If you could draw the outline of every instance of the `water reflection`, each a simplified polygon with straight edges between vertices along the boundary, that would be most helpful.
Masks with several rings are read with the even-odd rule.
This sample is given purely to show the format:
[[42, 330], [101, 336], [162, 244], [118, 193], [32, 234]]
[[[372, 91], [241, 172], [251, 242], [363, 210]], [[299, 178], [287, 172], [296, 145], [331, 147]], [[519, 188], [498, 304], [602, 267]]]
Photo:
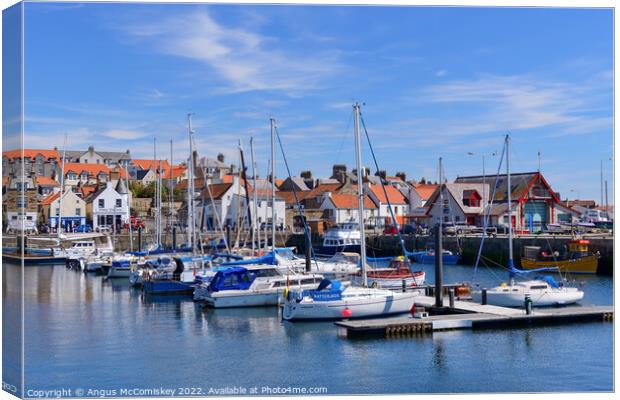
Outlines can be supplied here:
[[[449, 331], [395, 339], [352, 340], [340, 338], [333, 322], [295, 323], [282, 321], [277, 307], [263, 307], [240, 309], [210, 309], [193, 302], [190, 296], [145, 296], [123, 279], [108, 280], [101, 276], [89, 275], [57, 267], [27, 267], [26, 324], [27, 381], [36, 384], [80, 387], [89, 386], [112, 387], [122, 381], [141, 386], [185, 383], [189, 385], [205, 378], [202, 360], [209, 360], [209, 384], [270, 384], [274, 385], [325, 384], [332, 393], [395, 393], [418, 392], [542, 391], [557, 390], [557, 382], [561, 382], [563, 390], [610, 390], [612, 386], [613, 325], [598, 323], [514, 330], [478, 331]], [[612, 298], [612, 282], [609, 278], [587, 277], [588, 287], [597, 287], [590, 296], [593, 302], [603, 304]], [[5, 265], [3, 269], [3, 299], [19, 295], [19, 267], [11, 268]], [[463, 274], [461, 266], [450, 269], [453, 274]], [[4, 318], [11, 314], [3, 302]], [[3, 333], [12, 327], [4, 324]]]

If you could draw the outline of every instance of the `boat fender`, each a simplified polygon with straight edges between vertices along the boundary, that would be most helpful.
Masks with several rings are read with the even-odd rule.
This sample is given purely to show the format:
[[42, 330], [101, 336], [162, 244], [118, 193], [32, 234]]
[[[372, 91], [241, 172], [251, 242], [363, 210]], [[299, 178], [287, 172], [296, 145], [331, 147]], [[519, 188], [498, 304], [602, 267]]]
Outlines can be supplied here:
[[352, 314], [352, 312], [347, 306], [342, 312], [342, 316], [345, 318], [350, 318]]

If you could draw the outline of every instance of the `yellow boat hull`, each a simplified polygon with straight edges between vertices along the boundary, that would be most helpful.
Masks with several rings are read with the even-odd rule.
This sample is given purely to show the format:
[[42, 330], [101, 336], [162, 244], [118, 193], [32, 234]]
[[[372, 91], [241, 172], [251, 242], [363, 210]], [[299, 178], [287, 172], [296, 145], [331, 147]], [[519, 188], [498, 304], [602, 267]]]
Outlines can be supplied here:
[[546, 268], [559, 267], [561, 272], [584, 273], [590, 273], [595, 274], [598, 266], [598, 260], [597, 256], [592, 255], [590, 256], [586, 256], [578, 259], [570, 260], [546, 261], [534, 260], [523, 258], [521, 260], [521, 265], [522, 269], [527, 270], [542, 268]]

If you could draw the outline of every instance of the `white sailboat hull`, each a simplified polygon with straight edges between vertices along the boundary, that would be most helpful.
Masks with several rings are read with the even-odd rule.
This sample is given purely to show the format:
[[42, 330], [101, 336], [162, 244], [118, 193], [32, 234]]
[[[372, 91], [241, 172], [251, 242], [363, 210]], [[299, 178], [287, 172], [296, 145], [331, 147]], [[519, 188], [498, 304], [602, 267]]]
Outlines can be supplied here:
[[204, 300], [207, 305], [216, 308], [228, 308], [243, 307], [266, 306], [274, 306], [278, 305], [282, 294], [277, 292], [259, 293], [254, 292], [249, 294], [247, 290], [245, 291], [236, 291], [216, 292], [206, 296]]
[[111, 266], [107, 273], [108, 278], [129, 278], [131, 274], [131, 268], [129, 267], [119, 267]]
[[[529, 295], [532, 302], [532, 306], [536, 307], [553, 306], [573, 304], [583, 299], [584, 293], [576, 288], [562, 288], [537, 291], [533, 291], [529, 293], [520, 290], [516, 291], [512, 291], [512, 287], [508, 286], [509, 291], [505, 291], [503, 287], [487, 290], [487, 304], [506, 307], [524, 307], [525, 299], [526, 295]], [[472, 300], [476, 302], [481, 302], [482, 296], [481, 291], [476, 291], [472, 292]]]
[[344, 298], [340, 300], [328, 301], [306, 301], [306, 299], [298, 303], [294, 300], [285, 302], [283, 312], [283, 319], [288, 320], [338, 320], [348, 318], [367, 318], [407, 313], [411, 310], [415, 297], [419, 294], [408, 292], [404, 293], [380, 291], [384, 293], [377, 295], [373, 295]]

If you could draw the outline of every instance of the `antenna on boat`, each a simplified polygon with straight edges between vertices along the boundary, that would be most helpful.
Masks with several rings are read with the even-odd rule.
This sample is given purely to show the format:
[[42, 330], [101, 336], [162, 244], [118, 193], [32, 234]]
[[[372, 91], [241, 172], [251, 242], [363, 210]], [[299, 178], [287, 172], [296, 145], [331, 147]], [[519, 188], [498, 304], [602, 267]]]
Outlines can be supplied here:
[[357, 174], [358, 192], [358, 207], [360, 226], [360, 248], [362, 279], [362, 286], [367, 288], [368, 284], [366, 266], [365, 230], [364, 221], [364, 205], [363, 172], [361, 164], [361, 146], [359, 124], [360, 104], [356, 102], [353, 106], [354, 110], [354, 123], [355, 139], [356, 161]]

